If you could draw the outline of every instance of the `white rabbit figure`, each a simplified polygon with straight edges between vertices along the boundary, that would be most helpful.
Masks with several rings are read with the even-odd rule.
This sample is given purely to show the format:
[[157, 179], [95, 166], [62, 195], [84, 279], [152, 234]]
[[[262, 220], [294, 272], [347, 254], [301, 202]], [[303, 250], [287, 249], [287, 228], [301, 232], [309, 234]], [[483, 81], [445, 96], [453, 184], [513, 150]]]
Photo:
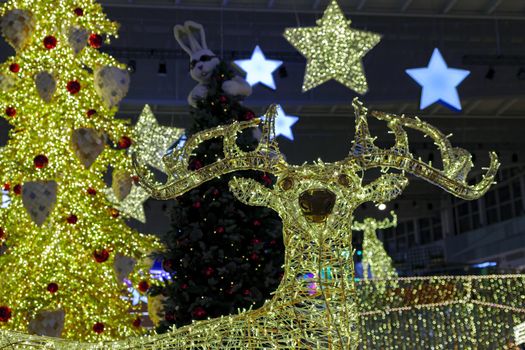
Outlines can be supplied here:
[[[188, 101], [191, 106], [196, 107], [198, 101], [203, 99], [207, 96], [211, 77], [214, 70], [220, 62], [220, 59], [207, 47], [204, 29], [201, 24], [191, 21], [187, 21], [182, 25], [176, 25], [174, 28], [174, 34], [177, 41], [180, 45], [190, 56], [190, 76], [199, 83], [191, 92], [188, 97]], [[229, 97], [246, 97], [252, 94], [252, 88], [241, 76], [236, 76], [230, 80], [224, 81], [222, 85], [222, 89]]]

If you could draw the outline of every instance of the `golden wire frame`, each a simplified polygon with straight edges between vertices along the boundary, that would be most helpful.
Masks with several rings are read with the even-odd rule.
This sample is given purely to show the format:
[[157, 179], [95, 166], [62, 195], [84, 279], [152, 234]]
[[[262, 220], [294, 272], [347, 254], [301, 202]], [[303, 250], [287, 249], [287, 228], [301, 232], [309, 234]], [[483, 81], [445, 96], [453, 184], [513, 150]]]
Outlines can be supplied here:
[[[282, 218], [285, 250], [284, 277], [272, 298], [257, 310], [241, 310], [235, 315], [202, 321], [163, 334], [103, 344], [84, 344], [4, 332], [0, 334], [0, 345], [30, 344], [40, 348], [97, 349], [336, 349], [379, 348], [375, 345], [383, 341], [385, 348], [417, 348], [424, 342], [470, 345], [475, 342], [487, 317], [506, 322], [504, 327], [495, 326], [489, 334], [499, 344], [506, 342], [513, 322], [521, 322], [525, 311], [520, 306], [524, 275], [480, 277], [437, 277], [406, 279], [354, 281], [351, 239], [352, 212], [361, 204], [370, 201], [381, 203], [391, 200], [401, 193], [408, 183], [406, 173], [418, 176], [460, 198], [475, 199], [483, 195], [492, 184], [499, 165], [495, 154], [491, 152], [491, 163], [479, 184], [467, 185], [466, 178], [472, 166], [469, 152], [451, 146], [446, 136], [430, 125], [420, 120], [378, 112], [369, 114], [359, 101], [354, 100], [356, 119], [356, 133], [351, 152], [344, 160], [333, 163], [320, 162], [298, 166], [286, 164], [275, 141], [274, 124], [277, 106], [270, 107], [263, 124], [259, 119], [218, 127], [193, 135], [182, 148], [164, 159], [168, 182], [163, 185], [156, 183], [149, 172], [135, 162], [142, 186], [156, 198], [166, 200], [174, 198], [212, 179], [237, 170], [259, 170], [275, 175], [278, 183], [271, 189], [251, 179], [235, 178], [230, 182], [230, 188], [237, 198], [246, 204], [273, 208]], [[412, 156], [408, 148], [408, 138], [403, 126], [419, 130], [433, 139], [442, 153], [444, 169], [437, 169]], [[188, 166], [193, 150], [201, 143], [212, 138], [222, 138], [225, 157], [196, 171], [189, 171]], [[368, 129], [367, 115], [386, 121], [396, 140], [395, 145], [388, 150], [376, 147]], [[255, 151], [244, 152], [235, 144], [239, 131], [261, 125], [264, 136]], [[376, 180], [366, 185], [362, 183], [362, 171], [371, 168], [381, 168], [384, 173]], [[451, 315], [461, 332], [448, 331]], [[310, 287], [313, 282], [318, 286], [313, 294]], [[399, 169], [400, 173], [387, 172], [390, 168]], [[323, 274], [329, 268], [330, 276]], [[319, 206], [318, 199], [326, 202]]]

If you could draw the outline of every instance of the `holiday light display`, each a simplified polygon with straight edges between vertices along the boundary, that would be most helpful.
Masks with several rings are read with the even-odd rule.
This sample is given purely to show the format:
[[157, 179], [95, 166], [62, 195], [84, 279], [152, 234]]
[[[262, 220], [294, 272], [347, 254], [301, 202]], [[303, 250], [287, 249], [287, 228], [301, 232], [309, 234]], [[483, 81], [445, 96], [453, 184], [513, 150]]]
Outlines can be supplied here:
[[247, 74], [246, 81], [252, 86], [260, 83], [274, 90], [277, 88], [272, 74], [276, 70], [284, 63], [279, 60], [275, 60], [267, 59], [259, 46], [256, 46], [250, 59], [237, 60], [233, 62]]
[[375, 46], [380, 42], [381, 36], [370, 32], [357, 30], [350, 27], [351, 21], [346, 18], [336, 0], [332, 0], [324, 13], [323, 17], [317, 21], [318, 27], [292, 28], [286, 29], [284, 36], [293, 46], [307, 58], [307, 66], [303, 88], [303, 93], [333, 78], [337, 81], [360, 94], [364, 94], [369, 90], [362, 62], [362, 58]]
[[420, 105], [420, 109], [424, 109], [433, 104], [438, 102], [454, 110], [460, 111], [462, 109], [457, 87], [471, 72], [467, 70], [454, 68], [449, 68], [439, 50], [436, 47], [429, 62], [428, 67], [407, 69], [406, 73], [416, 81], [422, 88]]
[[[137, 165], [142, 184], [158, 199], [173, 198], [204, 182], [235, 170], [253, 169], [272, 173], [278, 178], [273, 188], [268, 188], [250, 179], [236, 178], [229, 183], [237, 197], [246, 203], [274, 208], [284, 221], [283, 236], [286, 249], [285, 275], [273, 298], [257, 310], [244, 310], [236, 315], [197, 322], [165, 334], [102, 344], [60, 343], [52, 339], [3, 332], [0, 345], [27, 344], [40, 348], [66, 346], [70, 349], [115, 349], [262, 348], [266, 347], [331, 349], [379, 348], [430, 348], [434, 346], [474, 348], [498, 348], [507, 343], [514, 324], [525, 321], [525, 309], [520, 307], [525, 275], [506, 276], [401, 278], [390, 280], [365, 279], [354, 284], [351, 254], [351, 214], [358, 205], [366, 201], [385, 202], [399, 195], [408, 182], [405, 173], [416, 175], [461, 198], [468, 199], [479, 198], [490, 188], [499, 165], [496, 156], [491, 152], [491, 165], [476, 185], [467, 185], [466, 178], [472, 165], [467, 151], [452, 147], [445, 135], [422, 120], [376, 112], [370, 113], [356, 100], [356, 136], [351, 152], [345, 160], [329, 164], [321, 162], [297, 166], [287, 165], [274, 140], [274, 118], [277, 114], [275, 105], [268, 111], [264, 125], [262, 141], [254, 151], [244, 152], [235, 143], [240, 131], [261, 124], [260, 120], [237, 122], [198, 133], [190, 137], [183, 148], [165, 158], [165, 171], [172, 176], [165, 185], [157, 184], [145, 168]], [[420, 131], [434, 140], [441, 151], [444, 169], [437, 169], [413, 157], [408, 148], [408, 139], [405, 127]], [[201, 142], [221, 136], [224, 144], [224, 158], [193, 171], [188, 169], [191, 153]], [[378, 148], [368, 130], [367, 119], [369, 115], [386, 122], [395, 135], [395, 145], [389, 149]], [[361, 176], [362, 170], [376, 168], [403, 170], [401, 174], [385, 173], [371, 183], [364, 185]], [[316, 293], [312, 293], [311, 283], [317, 283]], [[321, 277], [329, 269], [331, 278]], [[375, 288], [379, 281], [384, 288]]]
[[373, 218], [367, 218], [362, 222], [353, 221], [352, 228], [353, 231], [363, 231], [364, 235], [363, 240], [363, 254], [362, 258], [363, 272], [364, 277], [368, 278], [385, 279], [395, 278], [398, 276], [396, 271], [392, 264], [392, 260], [385, 250], [383, 244], [378, 238], [376, 232], [379, 229], [385, 229], [395, 227], [397, 226], [397, 217], [394, 212], [391, 212], [392, 219], [387, 218], [382, 220], [378, 220]]
[[2, 6], [0, 26], [4, 38], [16, 49], [16, 53], [0, 66], [0, 102], [5, 118], [12, 126], [8, 143], [2, 150], [0, 161], [0, 180], [11, 201], [9, 206], [0, 210], [0, 242], [8, 248], [0, 258], [1, 282], [0, 289], [0, 339], [11, 330], [85, 341], [99, 341], [129, 337], [143, 333], [138, 316], [132, 314], [133, 308], [130, 303], [123, 300], [125, 285], [116, 278], [115, 255], [120, 254], [139, 262], [128, 278], [135, 286], [149, 278], [148, 267], [142, 269], [140, 259], [159, 246], [155, 240], [131, 230], [124, 222], [125, 215], [105, 200], [103, 175], [110, 167], [117, 171], [129, 171], [131, 166], [128, 150], [136, 137], [127, 122], [115, 119], [116, 106], [129, 89], [129, 75], [124, 67], [109, 55], [102, 53], [97, 49], [117, 33], [117, 24], [106, 19], [100, 5], [91, 0], [9, 0]]

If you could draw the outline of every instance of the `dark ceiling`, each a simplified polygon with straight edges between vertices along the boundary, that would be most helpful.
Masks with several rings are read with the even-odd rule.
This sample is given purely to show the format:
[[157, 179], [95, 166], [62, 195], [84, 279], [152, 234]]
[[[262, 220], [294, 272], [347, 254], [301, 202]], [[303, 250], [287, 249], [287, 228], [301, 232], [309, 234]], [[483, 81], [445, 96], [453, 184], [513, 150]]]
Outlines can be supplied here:
[[[340, 5], [352, 20], [353, 27], [383, 34], [382, 42], [365, 57], [364, 62], [370, 90], [362, 99], [370, 108], [419, 116], [437, 126], [446, 134], [453, 133], [452, 142], [473, 152], [479, 165], [487, 166], [487, 153], [492, 149], [499, 152], [504, 167], [522, 164], [524, 160], [525, 138], [522, 134], [525, 126], [525, 75], [518, 76], [519, 70], [525, 66], [525, 0], [339, 0]], [[102, 2], [110, 18], [121, 23], [120, 37], [105, 49], [125, 63], [135, 62], [136, 70], [132, 77], [132, 87], [119, 112], [120, 117], [136, 119], [145, 103], [150, 104], [163, 125], [187, 126], [190, 122], [185, 98], [195, 84], [188, 75], [188, 59], [173, 39], [173, 26], [186, 20], [194, 20], [205, 25], [209, 47], [227, 60], [248, 58], [255, 45], [260, 45], [267, 57], [284, 60], [289, 77], [276, 79], [277, 88], [275, 92], [256, 85], [253, 95], [244, 103], [260, 112], [270, 103], [280, 103], [288, 114], [301, 117], [295, 128], [296, 141], [280, 140], [281, 147], [290, 162], [300, 163], [320, 157], [327, 161], [339, 160], [348, 152], [353, 135], [353, 116], [350, 104], [356, 94], [335, 82], [324, 84], [307, 93], [300, 92], [306, 62], [281, 35], [286, 27], [314, 26], [329, 0], [107, 0]], [[471, 70], [471, 74], [458, 89], [465, 109], [458, 114], [436, 104], [419, 112], [420, 87], [403, 71], [408, 68], [426, 66], [435, 46], [440, 49], [449, 66]], [[439, 201], [441, 191], [415, 180], [402, 199], [412, 201], [416, 200]], [[425, 159], [434, 149], [421, 136], [413, 134], [412, 150]], [[158, 75], [159, 63], [167, 63], [167, 76]], [[495, 70], [493, 80], [485, 77], [490, 66]], [[4, 57], [12, 52], [5, 46], [1, 46]], [[383, 135], [383, 127], [376, 132]]]

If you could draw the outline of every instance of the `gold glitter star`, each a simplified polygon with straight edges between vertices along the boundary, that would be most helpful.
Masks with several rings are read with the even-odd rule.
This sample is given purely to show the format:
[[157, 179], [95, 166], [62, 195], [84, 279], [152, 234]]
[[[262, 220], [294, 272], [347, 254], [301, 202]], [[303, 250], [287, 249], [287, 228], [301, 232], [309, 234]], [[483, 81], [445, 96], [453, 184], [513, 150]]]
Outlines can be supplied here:
[[125, 216], [133, 218], [143, 223], [147, 222], [144, 209], [144, 203], [150, 196], [146, 190], [139, 186], [133, 185], [131, 192], [126, 196], [124, 200], [120, 201], [117, 199], [112, 189], [110, 188], [105, 189], [104, 191], [108, 200], [114, 205], [115, 209], [117, 209]]
[[379, 34], [349, 28], [351, 21], [347, 20], [337, 2], [333, 0], [324, 13], [323, 17], [317, 21], [318, 27], [290, 28], [285, 30], [284, 36], [301, 54], [307, 58], [307, 65], [303, 87], [303, 93], [331, 79], [335, 80], [360, 94], [365, 94], [368, 88], [363, 65], [361, 61], [368, 51], [378, 44], [381, 38]]
[[164, 126], [159, 125], [149, 105], [146, 105], [143, 110], [138, 122], [134, 129], [135, 135], [135, 142], [132, 150], [142, 162], [162, 171], [164, 167], [162, 159], [168, 148], [184, 134], [184, 129]]

